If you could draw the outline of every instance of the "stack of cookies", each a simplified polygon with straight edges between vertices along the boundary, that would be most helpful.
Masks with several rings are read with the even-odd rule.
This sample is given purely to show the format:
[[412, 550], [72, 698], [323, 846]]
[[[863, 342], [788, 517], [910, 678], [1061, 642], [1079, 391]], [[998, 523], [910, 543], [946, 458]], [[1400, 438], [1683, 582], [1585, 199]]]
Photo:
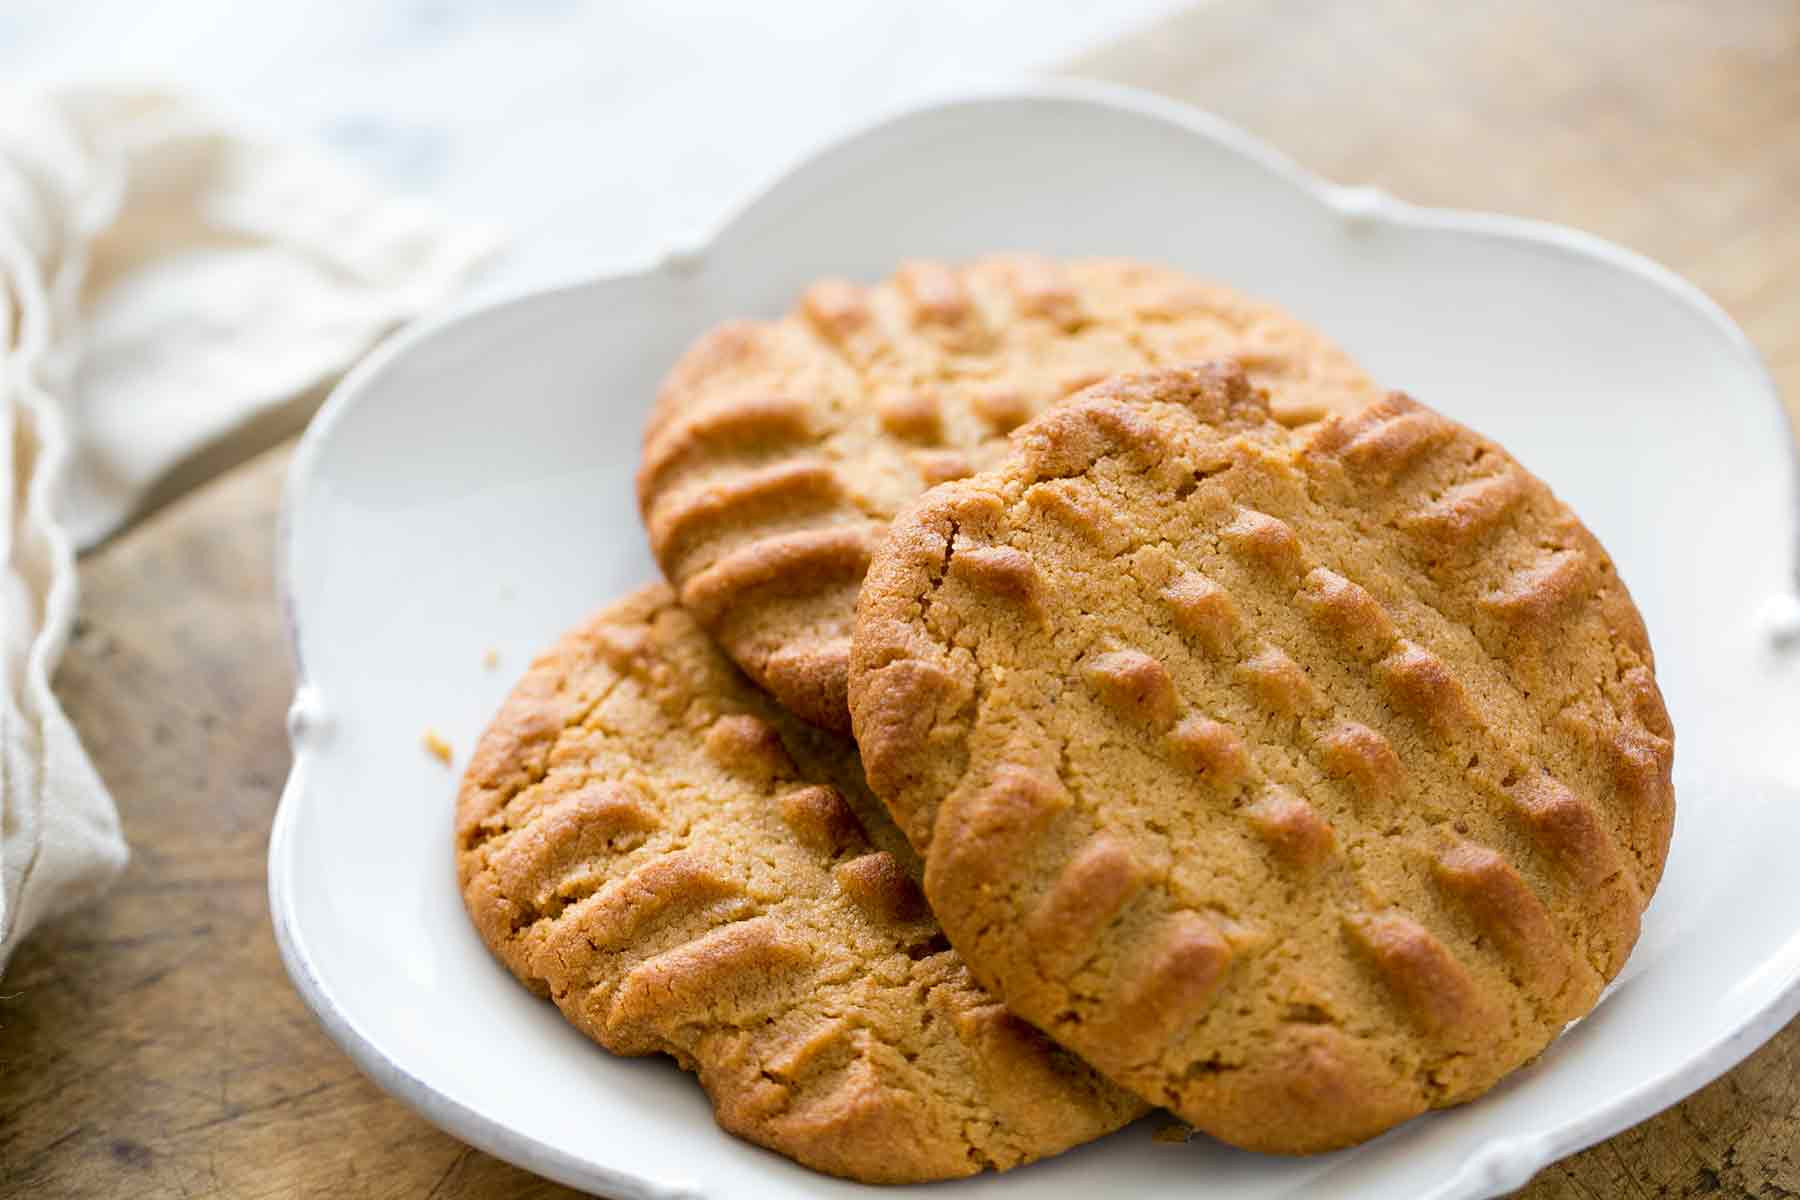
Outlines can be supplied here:
[[650, 542], [668, 580], [604, 607], [532, 664], [477, 746], [458, 797], [457, 865], [470, 916], [499, 959], [589, 1036], [617, 1054], [667, 1053], [700, 1077], [723, 1127], [824, 1172], [872, 1182], [925, 1181], [1014, 1167], [1107, 1134], [1155, 1106], [1230, 1144], [1279, 1154], [1332, 1150], [1486, 1091], [1590, 1009], [1628, 956], [1669, 847], [1672, 735], [1642, 622], [1604, 549], [1550, 491], [1493, 442], [1374, 382], [1325, 338], [1264, 303], [1145, 264], [1004, 256], [960, 266], [913, 262], [876, 287], [821, 281], [781, 320], [723, 326], [674, 364], [647, 426], [638, 490]]

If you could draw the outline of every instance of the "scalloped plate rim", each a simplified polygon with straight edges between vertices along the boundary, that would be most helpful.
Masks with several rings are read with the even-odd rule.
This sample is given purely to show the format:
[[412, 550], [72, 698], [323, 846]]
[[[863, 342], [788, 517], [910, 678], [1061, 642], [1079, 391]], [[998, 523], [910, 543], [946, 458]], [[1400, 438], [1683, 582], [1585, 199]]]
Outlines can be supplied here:
[[[789, 179], [835, 152], [906, 121], [944, 110], [997, 102], [1080, 101], [1173, 127], [1246, 158], [1339, 217], [1525, 244], [1626, 271], [1702, 316], [1749, 370], [1793, 447], [1794, 426], [1766, 364], [1739, 326], [1700, 288], [1653, 259], [1593, 234], [1550, 222], [1493, 212], [1415, 206], [1372, 187], [1334, 184], [1308, 171], [1274, 147], [1208, 111], [1135, 89], [1087, 80], [1061, 79], [967, 87], [892, 111], [824, 142], [754, 187], [708, 233], [589, 276], [460, 306], [398, 332], [355, 366], [334, 388], [301, 437], [285, 482], [277, 527], [276, 586], [298, 679], [288, 725], [293, 761], [271, 829], [268, 865], [271, 915], [281, 959], [298, 992], [334, 1041], [381, 1087], [460, 1140], [572, 1187], [603, 1186], [624, 1199], [683, 1200], [698, 1193], [571, 1155], [492, 1119], [435, 1089], [396, 1061], [359, 1028], [312, 965], [293, 910], [290, 843], [306, 790], [310, 725], [318, 694], [306, 677], [291, 560], [297, 518], [330, 432], [383, 371], [418, 345], [501, 311], [598, 286], [648, 279], [720, 250], [740, 224]], [[1798, 931], [1766, 964], [1785, 980], [1762, 1007], [1698, 1055], [1545, 1135], [1495, 1139], [1479, 1145], [1423, 1200], [1474, 1200], [1520, 1187], [1545, 1166], [1644, 1120], [1709, 1083], [1740, 1062], [1800, 1012], [1800, 938]], [[1800, 511], [1800, 451], [1784, 457], [1789, 493]], [[1800, 555], [1789, 563], [1789, 581], [1800, 585]]]

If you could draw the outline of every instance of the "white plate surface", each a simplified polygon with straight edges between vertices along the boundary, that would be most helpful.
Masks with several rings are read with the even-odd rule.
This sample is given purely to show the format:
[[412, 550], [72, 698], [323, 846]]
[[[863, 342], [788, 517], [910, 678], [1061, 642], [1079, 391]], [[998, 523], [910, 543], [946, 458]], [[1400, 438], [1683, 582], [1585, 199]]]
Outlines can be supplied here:
[[1535, 1063], [1474, 1105], [1422, 1118], [1360, 1149], [1301, 1162], [1253, 1156], [1205, 1143], [1153, 1145], [1147, 1122], [1042, 1166], [933, 1189], [936, 1195], [1475, 1197], [1518, 1186], [1544, 1164], [1669, 1105], [1741, 1059], [1800, 1008], [1800, 756], [1800, 609], [1795, 605], [1796, 477], [1790, 433], [1768, 375], [1742, 336], [1699, 292], [1657, 267], [1589, 236], [1505, 218], [1418, 210], [1365, 190], [1332, 188], [1207, 115], [1115, 89], [1059, 84], [981, 93], [905, 113], [824, 150], [761, 194], [713, 236], [647, 267], [467, 313], [399, 337], [343, 382], [309, 430], [294, 464], [283, 522], [283, 582], [303, 681], [291, 719], [295, 761], [270, 844], [271, 910], [288, 971], [329, 1032], [382, 1085], [461, 1138], [543, 1174], [616, 1197], [846, 1195], [861, 1188], [813, 1174], [716, 1130], [701, 1090], [664, 1059], [617, 1060], [589, 1044], [492, 961], [463, 915], [449, 856], [454, 776], [421, 751], [422, 730], [435, 726], [464, 754], [530, 655], [589, 609], [653, 577], [631, 494], [640, 423], [659, 376], [692, 337], [724, 317], [783, 312], [804, 283], [829, 272], [874, 280], [907, 256], [962, 257], [1001, 247], [1160, 259], [1281, 302], [1340, 341], [1380, 379], [1496, 436], [1573, 503], [1614, 554], [1648, 621], [1677, 734], [1675, 848], [1636, 952], [1606, 1001]]

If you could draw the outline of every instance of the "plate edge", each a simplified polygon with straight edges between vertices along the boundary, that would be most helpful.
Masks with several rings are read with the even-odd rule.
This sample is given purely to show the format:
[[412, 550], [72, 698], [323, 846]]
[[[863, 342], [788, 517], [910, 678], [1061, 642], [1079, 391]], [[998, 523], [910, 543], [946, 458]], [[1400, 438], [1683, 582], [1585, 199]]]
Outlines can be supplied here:
[[[390, 335], [338, 383], [307, 427], [288, 469], [277, 522], [276, 589], [296, 671], [295, 708], [319, 695], [306, 676], [292, 565], [296, 519], [327, 436], [373, 379], [411, 346], [508, 307], [666, 271], [679, 272], [728, 243], [741, 219], [800, 167], [894, 124], [942, 110], [999, 102], [1082, 102], [1170, 125], [1254, 162], [1343, 220], [1446, 231], [1537, 246], [1628, 272], [1701, 317], [1728, 345], [1749, 371], [1787, 436], [1787, 488], [1796, 522], [1787, 574], [1792, 596], [1800, 596], [1800, 456], [1794, 426], [1764, 359], [1717, 301], [1668, 267], [1624, 246], [1571, 227], [1506, 214], [1416, 206], [1375, 188], [1333, 184], [1248, 132], [1201, 108], [1128, 87], [1078, 78], [970, 86], [905, 105], [821, 142], [764, 177], [703, 236], [670, 242], [655, 254], [588, 277], [459, 306]], [[695, 1193], [632, 1174], [620, 1175], [517, 1134], [431, 1088], [382, 1052], [348, 1019], [314, 971], [296, 928], [288, 894], [291, 829], [304, 798], [310, 737], [290, 720], [291, 767], [272, 825], [268, 863], [270, 911], [284, 968], [323, 1028], [373, 1080], [447, 1132], [498, 1156], [575, 1187], [601, 1184], [635, 1200], [684, 1200]], [[1746, 1057], [1800, 1011], [1800, 940], [1799, 935], [1785, 947], [1787, 983], [1769, 1002], [1702, 1054], [1552, 1134], [1493, 1142], [1472, 1152], [1428, 1200], [1480, 1200], [1520, 1186], [1544, 1167], [1651, 1116], [1706, 1085]]]

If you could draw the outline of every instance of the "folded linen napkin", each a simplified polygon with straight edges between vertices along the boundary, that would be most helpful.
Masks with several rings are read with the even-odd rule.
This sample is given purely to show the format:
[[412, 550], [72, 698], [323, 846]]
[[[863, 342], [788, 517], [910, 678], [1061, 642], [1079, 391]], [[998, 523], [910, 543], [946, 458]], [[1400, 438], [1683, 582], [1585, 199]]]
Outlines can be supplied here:
[[456, 227], [383, 193], [317, 152], [246, 133], [191, 99], [149, 89], [92, 89], [0, 97], [0, 492], [12, 505], [1, 538], [0, 615], [0, 971], [20, 939], [42, 919], [94, 896], [126, 861], [117, 813], [49, 686], [77, 607], [73, 549], [100, 541], [147, 507], [298, 426], [329, 384], [388, 331], [442, 300], [498, 247], [492, 233]]

